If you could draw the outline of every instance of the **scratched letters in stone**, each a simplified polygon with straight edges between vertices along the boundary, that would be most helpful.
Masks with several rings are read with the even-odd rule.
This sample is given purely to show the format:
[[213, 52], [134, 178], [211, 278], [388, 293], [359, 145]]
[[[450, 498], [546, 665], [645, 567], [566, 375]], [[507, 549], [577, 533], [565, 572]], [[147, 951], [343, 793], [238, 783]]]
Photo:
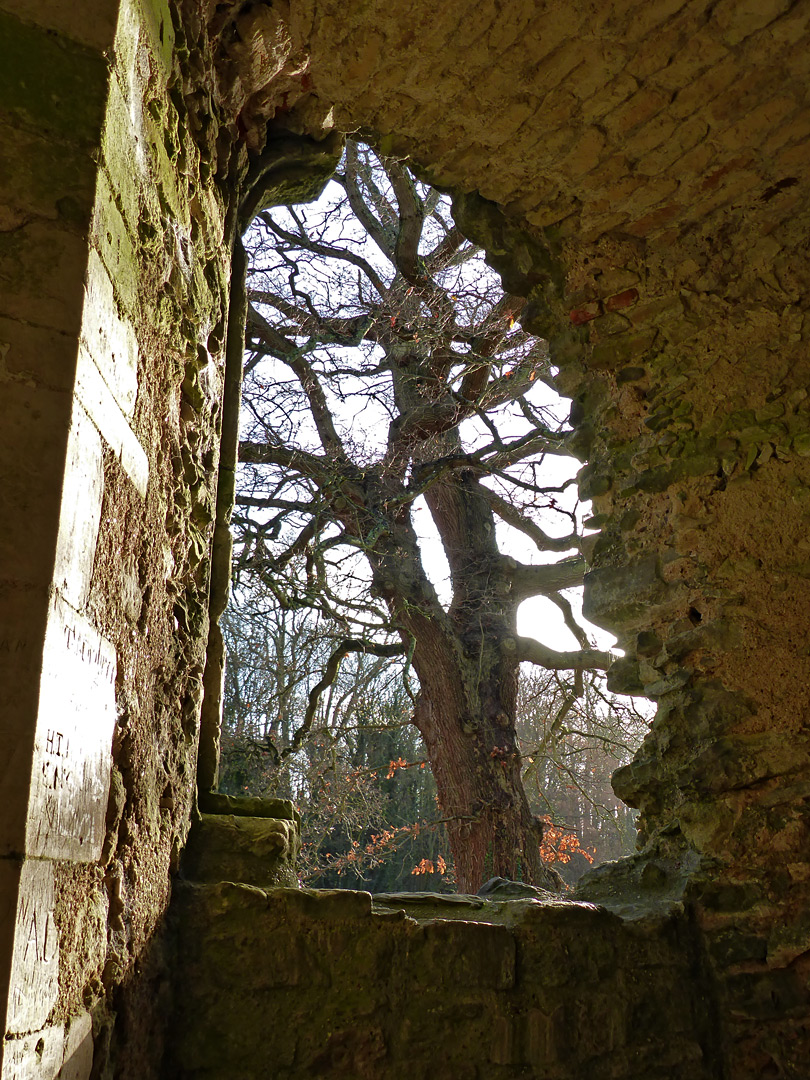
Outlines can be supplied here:
[[51, 612], [45, 638], [44, 659], [25, 847], [29, 855], [84, 862], [95, 861], [101, 854], [110, 776], [112, 739], [115, 722], [115, 692], [116, 658], [114, 648], [81, 616], [56, 596]]

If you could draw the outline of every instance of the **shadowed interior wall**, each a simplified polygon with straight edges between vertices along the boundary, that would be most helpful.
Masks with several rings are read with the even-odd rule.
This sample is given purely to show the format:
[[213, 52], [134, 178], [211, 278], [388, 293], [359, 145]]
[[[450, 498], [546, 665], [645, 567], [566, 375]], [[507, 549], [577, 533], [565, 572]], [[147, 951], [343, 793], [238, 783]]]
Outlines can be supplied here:
[[[153, 1022], [161, 1009], [162, 957], [151, 941], [169, 898], [170, 869], [186, 837], [195, 782], [197, 730], [207, 626], [208, 567], [216, 473], [230, 253], [223, 238], [225, 207], [188, 129], [172, 11], [160, 2], [65, 4], [0, 4], [0, 161], [0, 390], [3, 529], [0, 593], [0, 666], [3, 672], [3, 809], [0, 839], [0, 976], [4, 989], [3, 1080], [90, 1076], [94, 1038], [110, 1075], [145, 1076], [155, 1069], [163, 1048]], [[106, 1052], [115, 1015], [124, 1060]]]
[[692, 931], [676, 912], [628, 921], [591, 905], [547, 897], [545, 902], [418, 894], [378, 895], [348, 891], [263, 890], [225, 881], [207, 885], [181, 883], [174, 907], [178, 937], [178, 989], [167, 1073], [178, 1080], [262, 1080], [302, 1080], [312, 1076], [360, 1080], [430, 1080], [439, 1075], [461, 1080], [515, 1080], [527, 1076], [553, 1080], [713, 1080], [720, 1074], [717, 1048], [712, 1049], [713, 1001], [697, 977], [698, 963]]
[[718, 1030], [729, 1076], [802, 1076], [809, 1053], [808, 637], [810, 458], [806, 301], [809, 8], [803, 0], [617, 0], [596, 10], [584, 1], [502, 4], [317, 2], [214, 4], [129, 0], [121, 5], [0, 0], [0, 163], [0, 457], [4, 469], [0, 644], [5, 745], [0, 862], [0, 973], [10, 987], [3, 1076], [55, 1076], [65, 1056], [87, 1077], [90, 1011], [94, 1013], [98, 1075], [149, 1076], [162, 1052], [155, 1016], [166, 960], [155, 936], [191, 813], [203, 680], [233, 214], [243, 177], [290, 132], [321, 140], [334, 131], [363, 130], [387, 153], [407, 155], [454, 195], [459, 225], [487, 248], [508, 289], [527, 296], [526, 325], [549, 338], [562, 389], [572, 397], [582, 496], [595, 500], [586, 608], [594, 620], [615, 629], [628, 656], [611, 672], [614, 688], [657, 698], [660, 712], [636, 760], [616, 777], [617, 792], [641, 809], [646, 855], [590, 885], [595, 893], [649, 887], [683, 898], [703, 935], [723, 1018]]
[[595, 503], [585, 610], [596, 621], [615, 630], [626, 655], [610, 676], [615, 690], [647, 694], [659, 702], [658, 718], [635, 761], [615, 777], [617, 792], [641, 811], [641, 839], [676, 893], [689, 867], [691, 907], [703, 928], [725, 1006], [724, 1032], [731, 1075], [800, 1075], [808, 1057], [808, 768], [810, 436], [807, 296], [808, 5], [780, 0], [763, 4], [674, 0], [664, 3], [477, 5], [473, 9], [392, 3], [354, 8], [328, 2], [222, 8], [197, 40], [214, 57], [222, 99], [254, 155], [272, 153], [273, 140], [288, 129], [318, 136], [334, 127], [374, 133], [385, 152], [409, 155], [436, 183], [454, 189], [456, 218], [464, 231], [486, 247], [507, 288], [527, 296], [526, 325], [549, 338], [562, 389], [573, 398], [574, 447], [584, 461], [579, 491]]

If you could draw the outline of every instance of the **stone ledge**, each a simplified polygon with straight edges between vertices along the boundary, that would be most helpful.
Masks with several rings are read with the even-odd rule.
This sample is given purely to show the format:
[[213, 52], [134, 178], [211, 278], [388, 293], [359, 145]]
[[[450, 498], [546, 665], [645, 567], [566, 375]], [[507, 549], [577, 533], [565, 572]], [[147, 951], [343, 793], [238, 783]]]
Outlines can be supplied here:
[[[426, 1080], [438, 1076], [464, 1080], [510, 1080], [539, 1075], [555, 1080], [610, 1080], [709, 1080], [713, 1075], [710, 1018], [713, 1007], [683, 945], [690, 931], [684, 917], [652, 919], [642, 928], [590, 903], [528, 897], [496, 901], [480, 897], [433, 894], [385, 894], [374, 898], [363, 892], [255, 888], [221, 881], [210, 885], [181, 883], [172, 902], [177, 952], [171, 1074], [187, 1080], [261, 1080], [302, 1080], [313, 1076], [352, 1080]], [[512, 925], [492, 925], [499, 910], [520, 916]]]
[[188, 879], [198, 882], [238, 881], [251, 886], [297, 886], [295, 860], [300, 847], [300, 833], [297, 821], [284, 818], [256, 817], [234, 814], [204, 814], [192, 827], [182, 861], [182, 872]]
[[265, 798], [254, 796], [233, 796], [212, 792], [199, 794], [199, 808], [203, 814], [220, 815], [232, 815], [242, 817], [271, 818], [300, 822], [300, 814], [295, 809], [291, 800], [276, 798]]

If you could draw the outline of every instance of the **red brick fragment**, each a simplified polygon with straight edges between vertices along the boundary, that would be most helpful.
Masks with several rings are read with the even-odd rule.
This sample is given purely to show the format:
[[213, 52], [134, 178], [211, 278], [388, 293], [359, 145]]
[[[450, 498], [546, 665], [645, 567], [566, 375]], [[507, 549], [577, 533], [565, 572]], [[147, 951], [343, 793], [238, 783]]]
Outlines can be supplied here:
[[606, 311], [615, 311], [629, 306], [635, 303], [639, 295], [637, 288], [630, 288], [608, 298], [605, 303]]
[[590, 321], [598, 317], [601, 312], [601, 306], [596, 302], [592, 302], [582, 307], [571, 311], [569, 317], [571, 322], [575, 325], [581, 325]]

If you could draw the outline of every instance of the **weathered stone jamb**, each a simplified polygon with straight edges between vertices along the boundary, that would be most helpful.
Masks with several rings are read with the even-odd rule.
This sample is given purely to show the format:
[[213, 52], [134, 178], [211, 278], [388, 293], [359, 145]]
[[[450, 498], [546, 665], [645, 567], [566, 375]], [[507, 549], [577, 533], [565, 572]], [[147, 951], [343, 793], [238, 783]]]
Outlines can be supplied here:
[[[75, 396], [83, 390], [80, 344], [88, 260], [86, 233], [91, 218], [98, 170], [90, 150], [99, 144], [110, 70], [101, 50], [112, 41], [114, 3], [99, 4], [93, 35], [67, 34], [61, 13], [12, 4], [0, 12], [0, 114], [4, 184], [0, 196], [0, 414], [0, 463], [4, 477], [3, 580], [0, 592], [0, 630], [3, 689], [3, 829], [0, 838], [0, 1015], [6, 1035], [0, 1046], [3, 1079], [25, 1075], [39, 1057], [53, 1076], [70, 1057], [87, 1065], [88, 1018], [82, 1002], [67, 1010], [63, 988], [63, 961], [68, 952], [58, 915], [61, 875], [68, 864], [93, 862], [103, 829], [104, 769], [109, 753], [109, 730], [93, 730], [101, 712], [109, 719], [116, 659], [86, 616], [87, 587], [97, 526], [99, 435]], [[84, 761], [82, 720], [92, 747]], [[86, 647], [88, 665], [74, 646], [80, 635]], [[94, 797], [102, 803], [99, 819]]]
[[[254, 155], [242, 180], [232, 190], [225, 237], [232, 250], [229, 307], [226, 334], [223, 410], [209, 596], [209, 630], [204, 675], [197, 780], [198, 790], [203, 796], [217, 787], [219, 749], [225, 670], [224, 644], [219, 622], [227, 604], [230, 590], [232, 547], [230, 520], [235, 502], [239, 423], [247, 304], [245, 285], [247, 266], [241, 236], [260, 210], [316, 200], [339, 163], [344, 138], [335, 131], [321, 141], [285, 132], [269, 133], [264, 152]], [[231, 173], [245, 172], [237, 166]]]
[[222, 409], [223, 413], [216, 500], [216, 515], [212, 545], [209, 602], [209, 632], [204, 673], [197, 774], [197, 785], [200, 792], [213, 791], [217, 787], [220, 737], [225, 671], [225, 649], [219, 621], [227, 605], [231, 579], [232, 542], [230, 520], [235, 502], [236, 475], [247, 303], [245, 290], [246, 258], [241, 239], [237, 236], [233, 242], [229, 304], [225, 352], [225, 377]]
[[[38, 733], [56, 795], [28, 815], [26, 841], [23, 812], [5, 821], [19, 832], [10, 858], [0, 860], [4, 928], [18, 923], [24, 953], [10, 960], [16, 992], [3, 1076], [17, 1078], [35, 1066], [55, 1076], [63, 1062], [82, 1080], [90, 1073], [88, 1008], [95, 1007], [97, 1030], [111, 1032], [117, 1008], [124, 1014], [110, 1052], [128, 1024], [128, 1062], [117, 1062], [127, 1075], [143, 1075], [142, 1062], [161, 1051], [144, 1034], [161, 1008], [140, 990], [160, 966], [159, 951], [149, 944], [168, 900], [170, 867], [187, 833], [197, 736], [211, 507], [215, 479], [222, 336], [217, 330], [228, 285], [220, 249], [224, 199], [184, 129], [187, 114], [174, 48], [172, 5], [155, 0], [114, 3], [119, 35], [105, 56], [69, 40], [62, 4], [47, 8], [59, 25], [37, 28], [26, 5], [22, 20], [0, 13], [8, 46], [30, 43], [2, 66], [2, 122], [17, 144], [36, 151], [30, 182], [14, 183], [9, 218], [0, 216], [3, 325], [0, 372], [5, 407], [20, 405], [4, 431], [25, 456], [17, 519], [28, 533], [4, 564], [15, 583], [3, 621], [25, 632], [26, 658], [33, 657], [37, 643], [16, 610], [18, 593], [23, 592], [31, 630], [35, 606], [56, 610], [47, 630], [63, 637], [64, 653], [50, 666], [64, 678], [61, 703], [50, 683], [46, 718], [69, 715], [88, 676], [64, 668], [80, 652], [105, 694], [84, 688], [88, 715], [118, 704], [116, 735], [100, 731], [100, 757], [71, 770], [62, 722]], [[17, 660], [16, 677], [24, 676], [35, 717], [39, 667]], [[25, 811], [30, 754], [13, 766]], [[100, 1044], [96, 1069], [101, 1076], [112, 1068]], [[100, 4], [94, 4], [95, 33], [108, 23]], [[71, 785], [77, 776], [88, 804], [77, 804]], [[8, 738], [20, 753], [30, 738]], [[40, 647], [49, 640], [40, 611]], [[47, 489], [36, 478], [42, 456]], [[19, 863], [25, 846], [38, 857]], [[29, 86], [17, 85], [22, 63]], [[105, 820], [106, 785], [111, 774], [110, 797]]]

